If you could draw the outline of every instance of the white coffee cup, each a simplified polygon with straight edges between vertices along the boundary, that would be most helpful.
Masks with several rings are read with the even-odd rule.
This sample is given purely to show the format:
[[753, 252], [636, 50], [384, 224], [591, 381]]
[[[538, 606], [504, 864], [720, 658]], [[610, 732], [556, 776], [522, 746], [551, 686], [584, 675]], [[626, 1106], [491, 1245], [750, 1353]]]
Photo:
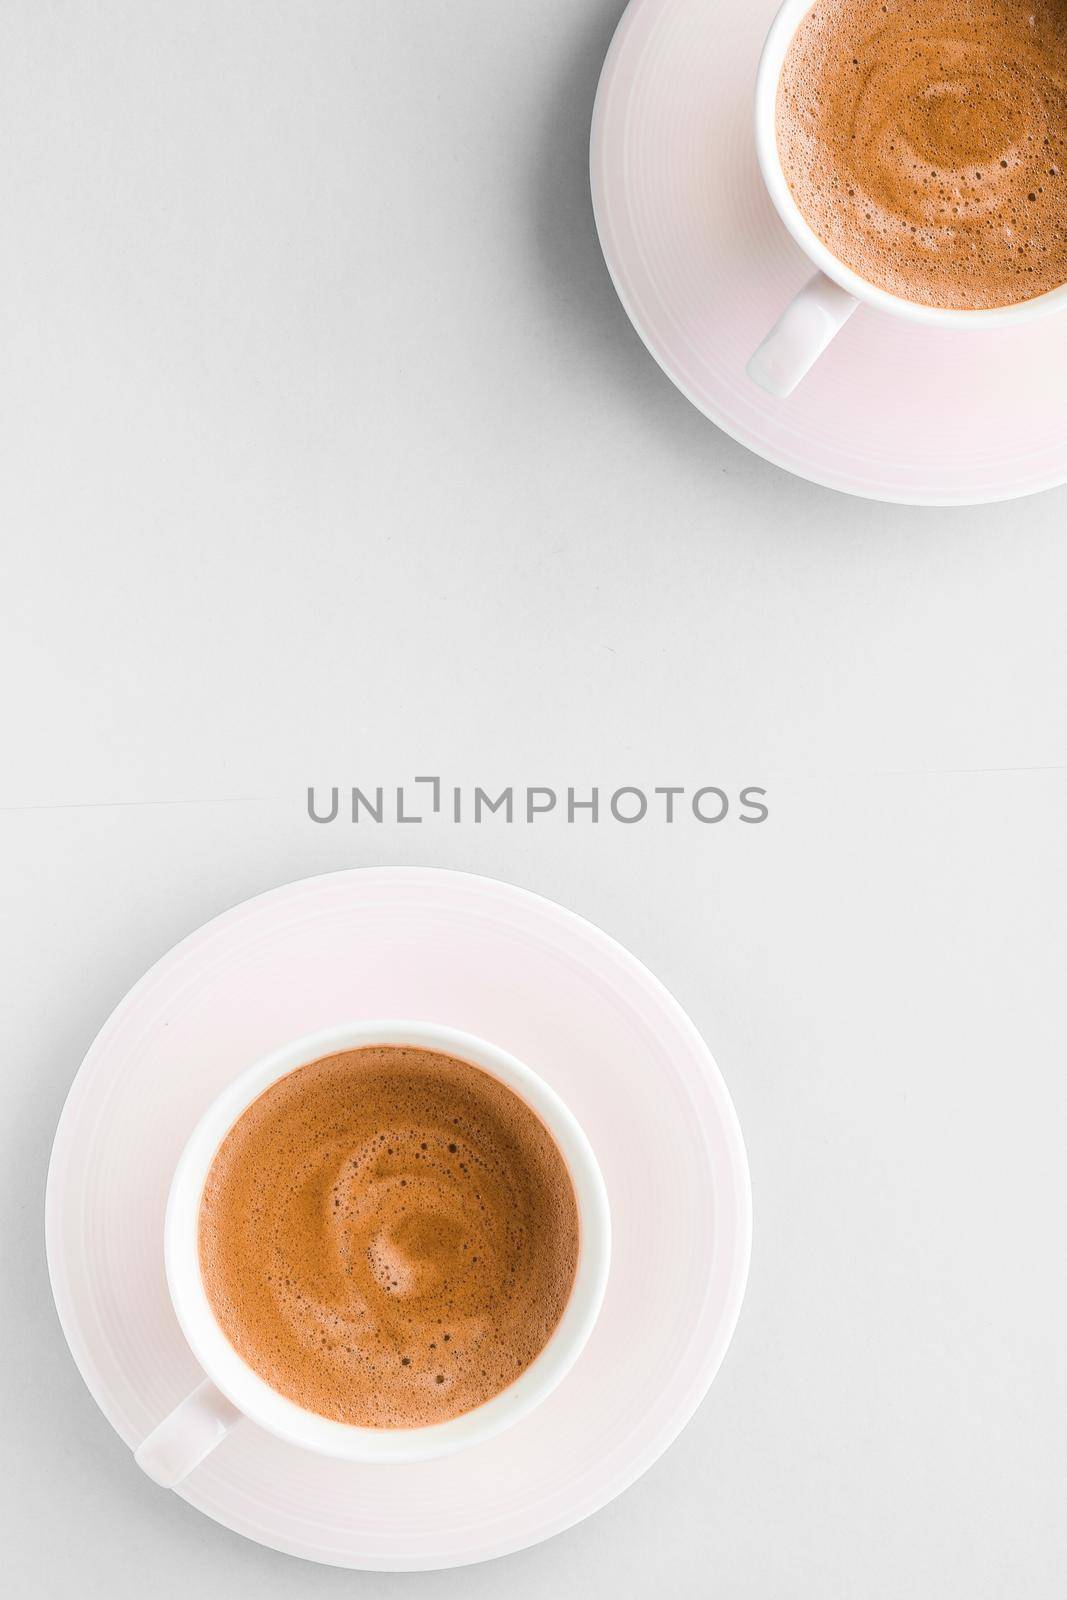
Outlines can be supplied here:
[[[448, 1027], [393, 1021], [373, 1021], [338, 1027], [296, 1040], [249, 1067], [216, 1098], [197, 1125], [180, 1158], [171, 1184], [164, 1226], [164, 1255], [168, 1286], [180, 1327], [207, 1377], [147, 1436], [136, 1452], [137, 1462], [158, 1483], [169, 1488], [180, 1482], [244, 1417], [289, 1442], [331, 1457], [360, 1462], [410, 1462], [450, 1454], [491, 1437], [518, 1420], [549, 1395], [575, 1363], [593, 1330], [605, 1293], [610, 1259], [610, 1216], [606, 1188], [591, 1145], [571, 1112], [553, 1089], [518, 1059], [488, 1042]], [[215, 1319], [201, 1278], [198, 1243], [199, 1209], [206, 1176], [222, 1140], [247, 1107], [274, 1082], [307, 1063], [343, 1050], [390, 1044], [435, 1050], [478, 1066], [511, 1088], [538, 1114], [559, 1147], [571, 1176], [578, 1205], [580, 1229], [579, 1259], [572, 1291], [560, 1321], [542, 1351], [508, 1388], [468, 1413], [439, 1424], [405, 1429], [365, 1428], [344, 1424], [305, 1410], [272, 1388], [240, 1358]]]
[[944, 328], [982, 330], [1024, 323], [1067, 307], [1067, 283], [1028, 301], [991, 309], [967, 310], [927, 306], [898, 297], [865, 280], [835, 256], [809, 226], [794, 199], [781, 165], [777, 143], [776, 108], [778, 85], [785, 59], [799, 24], [811, 8], [814, 0], [784, 0], [767, 35], [757, 74], [755, 97], [755, 134], [758, 160], [770, 197], [790, 233], [818, 270], [798, 293], [750, 359], [746, 372], [761, 387], [780, 398], [790, 394], [861, 302], [913, 323]]

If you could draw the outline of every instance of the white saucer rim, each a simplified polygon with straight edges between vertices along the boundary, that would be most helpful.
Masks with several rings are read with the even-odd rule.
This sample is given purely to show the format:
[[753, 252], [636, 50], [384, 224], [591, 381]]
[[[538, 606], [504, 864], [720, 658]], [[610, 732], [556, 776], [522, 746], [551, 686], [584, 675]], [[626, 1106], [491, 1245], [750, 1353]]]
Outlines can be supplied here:
[[702, 1357], [676, 1409], [644, 1447], [606, 1487], [602, 1484], [588, 1501], [539, 1527], [533, 1534], [506, 1538], [491, 1550], [453, 1558], [400, 1556], [360, 1562], [330, 1557], [286, 1538], [264, 1537], [264, 1530], [242, 1531], [235, 1516], [224, 1521], [194, 1495], [194, 1479], [176, 1491], [181, 1499], [221, 1526], [283, 1554], [347, 1570], [380, 1571], [444, 1570], [477, 1564], [532, 1547], [584, 1521], [626, 1491], [664, 1454], [694, 1415], [721, 1369], [739, 1323], [750, 1271], [753, 1229], [751, 1172], [741, 1127], [730, 1092], [708, 1045], [678, 1000], [641, 960], [594, 922], [536, 891], [486, 875], [427, 865], [351, 867], [290, 880], [230, 906], [193, 930], [162, 954], [121, 997], [96, 1032], [75, 1074], [60, 1113], [50, 1155], [45, 1194], [45, 1242], [49, 1281], [59, 1322], [76, 1367], [106, 1421], [132, 1451], [138, 1441], [112, 1419], [88, 1348], [76, 1331], [70, 1287], [60, 1263], [58, 1172], [83, 1076], [114, 1023], [163, 966], [222, 922], [274, 899], [281, 899], [317, 881], [347, 879], [408, 881], [428, 878], [478, 884], [568, 923], [596, 946], [623, 961], [693, 1043], [715, 1090], [734, 1181], [737, 1216], [733, 1245], [736, 1266], [714, 1341]]
[[591, 119], [589, 161], [591, 198], [595, 225], [606, 268], [623, 309], [650, 356], [675, 388], [711, 423], [744, 448], [778, 468], [815, 485], [865, 501], [933, 509], [987, 505], [1022, 499], [1067, 485], [1067, 466], [1062, 472], [1046, 474], [1023, 486], [980, 492], [951, 490], [911, 492], [888, 489], [869, 489], [841, 479], [831, 471], [803, 468], [753, 435], [698, 396], [684, 376], [678, 372], [666, 354], [662, 352], [622, 280], [611, 235], [608, 197], [603, 173], [607, 134], [607, 101], [628, 36], [648, 0], [630, 0], [613, 34], [599, 77]]

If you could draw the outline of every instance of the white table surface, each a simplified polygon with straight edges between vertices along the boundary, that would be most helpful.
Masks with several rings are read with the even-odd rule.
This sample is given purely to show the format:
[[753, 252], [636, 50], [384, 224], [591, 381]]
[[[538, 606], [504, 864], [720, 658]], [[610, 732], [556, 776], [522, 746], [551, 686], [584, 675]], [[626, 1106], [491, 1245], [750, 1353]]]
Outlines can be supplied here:
[[[585, 148], [592, 94], [621, 0], [540, 0], [534, 5], [133, 0], [78, 6], [9, 0], [0, 13], [0, 522], [3, 526], [2, 1033], [3, 1567], [19, 1597], [601, 1596], [1042, 1597], [1061, 1594], [1067, 1550], [1064, 1212], [1067, 716], [1067, 491], [986, 509], [927, 512], [861, 503], [801, 483], [745, 453], [695, 413], [650, 362], [614, 298], [592, 230]], [[244, 1542], [144, 1480], [84, 1389], [56, 1325], [42, 1254], [42, 1200], [50, 1139], [80, 1055], [114, 1002], [161, 952], [212, 914], [268, 886], [313, 872], [373, 862], [428, 862], [502, 876], [561, 900], [614, 933], [666, 980], [709, 1039], [735, 1097], [752, 1160], [757, 1232], [749, 1294], [732, 1352], [695, 1421], [647, 1477], [596, 1518], [540, 1548], [470, 1571], [390, 1578], [319, 1569]], [[767, 825], [312, 825], [306, 785], [399, 784], [422, 772], [462, 785], [764, 784], [772, 811]]]

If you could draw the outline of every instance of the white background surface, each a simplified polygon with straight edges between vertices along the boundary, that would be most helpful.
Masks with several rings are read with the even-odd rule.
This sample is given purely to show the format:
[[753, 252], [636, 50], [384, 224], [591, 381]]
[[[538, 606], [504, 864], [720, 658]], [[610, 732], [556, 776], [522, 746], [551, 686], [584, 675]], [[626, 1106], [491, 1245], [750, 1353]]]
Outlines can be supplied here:
[[[1052, 1597], [1065, 1567], [1064, 1072], [1067, 493], [981, 510], [926, 512], [865, 504], [805, 485], [747, 455], [703, 421], [654, 369], [614, 299], [593, 234], [585, 178], [588, 112], [620, 0], [348, 4], [9, 3], [0, 14], [3, 626], [3, 1005], [4, 1569], [19, 1596], [617, 1595]], [[144, 1480], [85, 1392], [54, 1320], [43, 1259], [41, 1209], [50, 1137], [79, 1058], [112, 1004], [165, 948], [213, 913], [276, 882], [341, 866], [411, 860], [481, 871], [535, 888], [601, 923], [664, 978], [708, 1037], [735, 1097], [752, 1160], [757, 1230], [749, 1295], [728, 1362], [692, 1425], [647, 1478], [593, 1520], [541, 1548], [468, 1572], [387, 1578], [314, 1568], [240, 1541]], [[773, 812], [766, 826], [313, 826], [303, 809], [306, 785], [399, 783], [429, 771], [461, 784], [765, 784]]]

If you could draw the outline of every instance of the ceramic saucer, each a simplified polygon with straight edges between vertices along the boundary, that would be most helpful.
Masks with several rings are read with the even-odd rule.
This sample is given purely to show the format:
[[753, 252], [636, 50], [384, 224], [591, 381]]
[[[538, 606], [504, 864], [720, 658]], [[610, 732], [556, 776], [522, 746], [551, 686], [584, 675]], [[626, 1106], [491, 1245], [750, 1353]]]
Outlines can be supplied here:
[[607, 263], [622, 302], [642, 339], [670, 378], [705, 415], [749, 449], [803, 478], [864, 497], [920, 504], [966, 504], [1012, 498], [1067, 482], [1067, 314], [987, 332], [922, 329], [862, 306], [789, 400], [763, 394], [745, 375], [746, 360], [812, 269], [773, 210], [757, 169], [752, 128], [752, 93], [758, 58], [778, 0], [632, 0], [619, 25], [605, 62], [592, 122], [591, 177], [596, 220]]
[[572, 1372], [542, 1406], [503, 1435], [446, 1460], [382, 1468], [325, 1460], [242, 1423], [180, 1487], [186, 1500], [227, 1527], [278, 1550], [348, 1568], [416, 1570], [469, 1563], [520, 1549], [580, 1521], [632, 1483], [670, 1443], [699, 1404], [723, 1359], [739, 1313], [750, 1251], [750, 1195], [744, 1147], [727, 1090], [704, 1043], [674, 1000], [640, 963], [594, 926], [542, 898], [498, 882], [432, 869], [371, 869], [322, 876], [272, 891], [213, 920], [162, 958], [120, 1003], [89, 1050], [65, 1104], [53, 1151], [47, 1194], [47, 1253], [56, 1305], [75, 1360], [104, 1415], [132, 1449], [195, 1384], [199, 1373], [178, 1328], [163, 1279], [162, 1230], [165, 1199], [177, 1158], [202, 1109], [243, 1066], [285, 1041], [332, 1024], [383, 1015], [447, 1023], [490, 1039], [521, 1057], [560, 1091], [590, 1136], [608, 1183], [615, 1248], [606, 1302], [590, 1343]]

